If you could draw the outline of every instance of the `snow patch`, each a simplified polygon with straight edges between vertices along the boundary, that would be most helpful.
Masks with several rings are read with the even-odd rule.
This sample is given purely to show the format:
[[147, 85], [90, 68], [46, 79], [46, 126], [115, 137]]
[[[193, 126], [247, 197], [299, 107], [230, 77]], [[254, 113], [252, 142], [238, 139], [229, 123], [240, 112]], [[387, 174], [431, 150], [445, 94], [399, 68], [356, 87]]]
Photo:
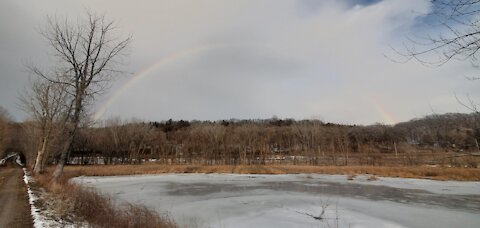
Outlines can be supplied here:
[[31, 189], [29, 184], [30, 182], [30, 177], [26, 168], [23, 168], [24, 173], [24, 177], [23, 179], [25, 183], [27, 186], [27, 190], [29, 199], [29, 203], [31, 207], [31, 213], [33, 220], [33, 224], [35, 228], [40, 228], [45, 227], [47, 223], [46, 218], [40, 215], [39, 211], [40, 211], [35, 205], [35, 201], [39, 198], [35, 195], [34, 195]]
[[[36, 206], [35, 207], [35, 202], [41, 198], [35, 194], [32, 190], [30, 186], [32, 179], [29, 174], [26, 168], [23, 168], [24, 174], [23, 180], [27, 186], [27, 191], [29, 199], [29, 203], [31, 207], [31, 213], [33, 220], [33, 224], [35, 228], [42, 228], [65, 227], [69, 228], [70, 227], [79, 227], [79, 225], [70, 224], [63, 221], [57, 221], [50, 219], [46, 216], [47, 212], [48, 211], [43, 211], [44, 213]], [[86, 227], [88, 226], [84, 226], [80, 225], [80, 227]]]
[[22, 163], [20, 155], [18, 153], [14, 152], [15, 153], [11, 153], [4, 158], [2, 159], [0, 159], [0, 166], [1, 166], [5, 165], [6, 161], [7, 160], [13, 157], [15, 157], [15, 161], [19, 166], [23, 167], [26, 165]]

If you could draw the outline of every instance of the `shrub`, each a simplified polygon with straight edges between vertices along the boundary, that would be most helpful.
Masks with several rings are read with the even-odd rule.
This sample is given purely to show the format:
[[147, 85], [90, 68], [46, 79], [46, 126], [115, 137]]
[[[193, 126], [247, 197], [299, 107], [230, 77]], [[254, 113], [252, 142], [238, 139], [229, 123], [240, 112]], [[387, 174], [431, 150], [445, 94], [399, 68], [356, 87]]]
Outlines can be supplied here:
[[106, 195], [102, 194], [91, 188], [84, 187], [74, 184], [69, 183], [64, 179], [57, 183], [51, 182], [43, 176], [39, 176], [36, 181], [49, 192], [53, 194], [58, 202], [55, 203], [55, 210], [62, 219], [68, 221], [74, 220], [78, 222], [86, 221], [93, 227], [139, 228], [165, 228], [176, 227], [176, 224], [167, 216], [161, 216], [156, 211], [141, 205], [127, 204], [117, 205]]

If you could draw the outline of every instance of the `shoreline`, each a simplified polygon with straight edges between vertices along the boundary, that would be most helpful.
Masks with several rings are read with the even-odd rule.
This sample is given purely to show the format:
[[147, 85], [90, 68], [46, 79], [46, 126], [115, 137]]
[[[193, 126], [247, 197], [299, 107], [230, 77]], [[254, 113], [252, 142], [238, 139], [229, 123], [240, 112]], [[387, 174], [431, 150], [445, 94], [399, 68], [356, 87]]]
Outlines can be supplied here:
[[[480, 181], [480, 169], [476, 168], [436, 167], [421, 166], [411, 167], [366, 166], [315, 166], [293, 165], [194, 165], [173, 165], [151, 164], [143, 164], [139, 165], [99, 165], [77, 166], [66, 166], [64, 175], [66, 179], [81, 176], [117, 176], [134, 175], [157, 174], [180, 173], [203, 173], [208, 174], [212, 173], [239, 174], [327, 174], [348, 175], [352, 176], [357, 175], [369, 175], [383, 177], [393, 177], [423, 179], [446, 181], [450, 180], [459, 181]], [[53, 170], [53, 167], [48, 168]]]

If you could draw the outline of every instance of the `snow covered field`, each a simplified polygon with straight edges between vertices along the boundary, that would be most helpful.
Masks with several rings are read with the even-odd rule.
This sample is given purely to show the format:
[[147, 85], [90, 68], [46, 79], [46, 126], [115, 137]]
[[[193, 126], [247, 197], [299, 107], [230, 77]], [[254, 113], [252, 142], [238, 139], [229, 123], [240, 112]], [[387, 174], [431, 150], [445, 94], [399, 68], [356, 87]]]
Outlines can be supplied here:
[[109, 194], [118, 202], [128, 202], [144, 204], [162, 213], [168, 213], [180, 226], [189, 227], [324, 227], [480, 227], [480, 182], [437, 181], [399, 178], [380, 178], [374, 181], [368, 181], [368, 176], [357, 176], [353, 181], [342, 175], [319, 175], [313, 174], [283, 175], [195, 174], [169, 174], [161, 175], [110, 177], [79, 177], [72, 181], [97, 188], [103, 192]]

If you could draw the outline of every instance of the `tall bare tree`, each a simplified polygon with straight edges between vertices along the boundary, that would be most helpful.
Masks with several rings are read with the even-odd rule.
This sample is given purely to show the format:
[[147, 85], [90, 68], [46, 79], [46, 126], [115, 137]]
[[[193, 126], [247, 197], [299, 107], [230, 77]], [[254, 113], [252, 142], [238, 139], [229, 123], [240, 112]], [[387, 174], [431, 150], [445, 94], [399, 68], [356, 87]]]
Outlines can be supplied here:
[[60, 127], [64, 125], [65, 116], [68, 110], [66, 91], [65, 88], [65, 84], [55, 83], [38, 77], [31, 85], [28, 90], [20, 97], [24, 110], [29, 113], [37, 126], [36, 127], [39, 131], [39, 145], [34, 167], [34, 172], [37, 174], [42, 173], [44, 170], [46, 159], [49, 155], [47, 150], [54, 134]]
[[478, 52], [480, 49], [480, 16], [480, 1], [476, 0], [431, 0], [433, 7], [431, 13], [426, 16], [433, 18], [431, 24], [438, 33], [423, 35], [418, 34], [413, 37], [410, 37], [405, 46], [405, 51], [398, 52], [405, 57], [407, 61], [413, 59], [417, 60], [423, 64], [440, 66], [446, 63], [452, 59], [468, 60], [478, 67]]
[[48, 17], [47, 24], [45, 28], [41, 31], [42, 36], [47, 40], [54, 57], [58, 60], [56, 65], [48, 72], [44, 71], [32, 65], [30, 68], [35, 74], [53, 83], [65, 85], [66, 91], [70, 100], [70, 109], [67, 116], [66, 127], [68, 136], [61, 154], [59, 162], [52, 176], [56, 179], [62, 174], [65, 163], [74, 141], [77, 130], [79, 128], [87, 104], [94, 100], [95, 96], [104, 91], [114, 75], [120, 72], [117, 68], [122, 58], [126, 53], [127, 48], [131, 41], [131, 36], [124, 36], [118, 33], [118, 30], [114, 21], [108, 20], [104, 17], [91, 12], [86, 12], [85, 17], [74, 22], [66, 18], [52, 17]]
[[[432, 66], [441, 66], [453, 59], [464, 61], [470, 61], [475, 68], [480, 67], [478, 56], [480, 48], [480, 1], [476, 0], [430, 0], [433, 6], [431, 13], [427, 16], [433, 18], [431, 24], [438, 32], [433, 34], [421, 35], [418, 34], [413, 37], [410, 37], [404, 46], [404, 51], [394, 50], [399, 54], [405, 58], [400, 62], [406, 62], [413, 59], [425, 65]], [[460, 104], [471, 111], [477, 113], [479, 112], [479, 107], [477, 103], [473, 101], [467, 93], [466, 99], [461, 99], [455, 95], [455, 97]], [[468, 80], [479, 80], [480, 76], [469, 76]]]

